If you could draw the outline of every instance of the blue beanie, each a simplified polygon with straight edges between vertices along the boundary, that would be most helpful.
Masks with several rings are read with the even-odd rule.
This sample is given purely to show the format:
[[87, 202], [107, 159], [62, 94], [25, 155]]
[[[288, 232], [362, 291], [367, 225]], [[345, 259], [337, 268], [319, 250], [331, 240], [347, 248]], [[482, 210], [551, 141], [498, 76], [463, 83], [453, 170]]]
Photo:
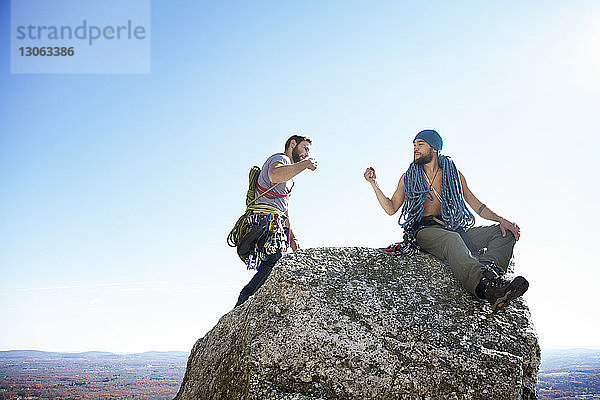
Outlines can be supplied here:
[[423, 130], [418, 133], [413, 141], [419, 139], [423, 140], [428, 143], [431, 147], [439, 152], [442, 148], [443, 144], [443, 141], [440, 135], [434, 130]]

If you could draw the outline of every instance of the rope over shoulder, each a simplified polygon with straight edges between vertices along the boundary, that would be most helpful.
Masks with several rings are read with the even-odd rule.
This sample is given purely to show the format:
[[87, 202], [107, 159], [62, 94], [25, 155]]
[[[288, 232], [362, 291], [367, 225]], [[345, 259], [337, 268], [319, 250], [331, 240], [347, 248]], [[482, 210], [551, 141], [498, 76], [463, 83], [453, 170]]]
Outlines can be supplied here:
[[237, 247], [240, 239], [248, 227], [248, 216], [254, 213], [270, 213], [285, 217], [285, 213], [274, 207], [262, 204], [253, 204], [257, 200], [264, 195], [267, 195], [277, 184], [273, 185], [268, 189], [261, 192], [259, 196], [255, 197], [255, 192], [259, 175], [261, 170], [259, 167], [255, 166], [251, 168], [249, 175], [249, 188], [246, 195], [246, 203], [247, 207], [244, 213], [237, 221], [227, 237], [227, 244], [231, 247]]
[[[454, 230], [472, 227], [475, 222], [474, 216], [468, 209], [463, 198], [459, 172], [450, 157], [443, 155], [438, 155], [438, 164], [442, 170], [441, 195], [441, 215], [447, 229]], [[417, 223], [421, 220], [426, 198], [433, 201], [429, 186], [425, 181], [423, 167], [412, 162], [404, 176], [404, 188], [405, 200], [398, 223], [404, 230], [404, 239], [414, 239], [414, 231]]]

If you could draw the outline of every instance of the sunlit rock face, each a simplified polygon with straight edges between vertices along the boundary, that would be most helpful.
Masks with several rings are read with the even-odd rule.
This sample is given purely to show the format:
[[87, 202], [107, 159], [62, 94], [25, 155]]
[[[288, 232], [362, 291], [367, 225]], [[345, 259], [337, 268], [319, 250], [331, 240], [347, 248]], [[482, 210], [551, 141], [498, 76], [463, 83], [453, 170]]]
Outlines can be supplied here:
[[536, 399], [535, 388], [540, 360], [540, 350], [528, 308], [522, 298], [514, 301], [505, 309], [493, 313], [489, 306], [465, 291], [453, 277], [449, 268], [430, 255], [398, 256], [367, 248], [317, 248], [297, 251], [282, 258], [263, 287], [245, 303], [222, 317], [215, 327], [195, 344], [188, 361], [187, 370], [177, 400], [216, 399], [487, 399]]

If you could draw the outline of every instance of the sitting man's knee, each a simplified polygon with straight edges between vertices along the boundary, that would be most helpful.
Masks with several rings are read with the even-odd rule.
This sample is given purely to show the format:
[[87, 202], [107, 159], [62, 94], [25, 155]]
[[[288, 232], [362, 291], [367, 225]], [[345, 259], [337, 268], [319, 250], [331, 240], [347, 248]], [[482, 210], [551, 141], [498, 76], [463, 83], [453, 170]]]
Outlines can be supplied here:
[[450, 249], [462, 246], [465, 246], [464, 242], [460, 235], [458, 233], [454, 232], [449, 232], [444, 241], [447, 249]]
[[514, 245], [516, 242], [515, 236], [514, 236], [513, 232], [509, 231], [510, 230], [505, 230], [505, 234], [503, 235], [499, 224], [498, 223], [495, 227], [496, 231], [494, 235], [495, 237], [503, 240], [507, 243], [510, 243]]
[[516, 240], [515, 236], [512, 231], [506, 230], [504, 236], [501, 235], [503, 234], [500, 234], [503, 240], [507, 243], [509, 243], [513, 245], [513, 247], [516, 242]]
[[513, 244], [513, 246], [516, 242], [516, 239], [512, 231], [506, 231], [506, 236], [507, 240]]

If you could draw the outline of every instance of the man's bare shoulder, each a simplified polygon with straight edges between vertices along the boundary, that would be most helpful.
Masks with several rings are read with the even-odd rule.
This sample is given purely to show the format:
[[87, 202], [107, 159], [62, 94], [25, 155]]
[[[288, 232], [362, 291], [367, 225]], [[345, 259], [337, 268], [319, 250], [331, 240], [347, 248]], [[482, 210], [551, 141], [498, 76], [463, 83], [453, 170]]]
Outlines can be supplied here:
[[405, 173], [403, 173], [399, 179], [397, 186], [396, 192], [400, 192], [404, 193], [404, 181]]
[[459, 178], [461, 182], [461, 184], [466, 185], [466, 179], [464, 175], [461, 171], [457, 169], [458, 175], [459, 173]]
[[404, 184], [404, 179], [406, 174], [404, 172], [400, 177], [398, 183], [398, 187], [402, 186], [403, 188]]

